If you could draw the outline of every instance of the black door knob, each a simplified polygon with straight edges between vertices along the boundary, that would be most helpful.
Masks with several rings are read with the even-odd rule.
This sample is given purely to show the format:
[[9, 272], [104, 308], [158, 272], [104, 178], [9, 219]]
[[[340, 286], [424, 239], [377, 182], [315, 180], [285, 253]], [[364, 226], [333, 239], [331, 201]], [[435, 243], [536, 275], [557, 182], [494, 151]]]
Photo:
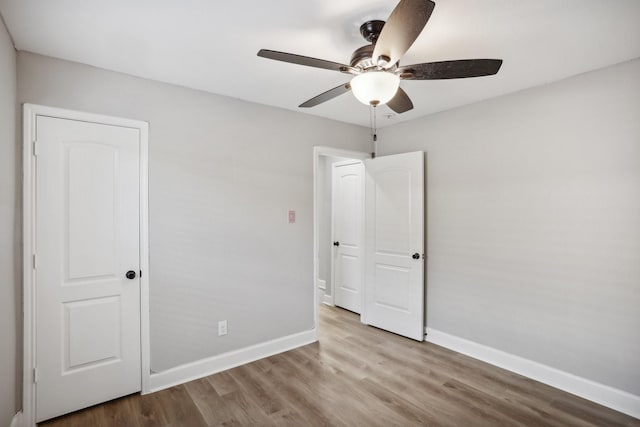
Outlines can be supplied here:
[[126, 273], [126, 278], [131, 279], [135, 279], [136, 275], [136, 272], [132, 270], [131, 270]]
[[335, 241], [334, 243], [333, 241], [333, 245], [337, 247], [338, 245], [339, 247], [339, 241]]
[[414, 253], [412, 256], [412, 258], [416, 260], [420, 259], [420, 257], [419, 253]]

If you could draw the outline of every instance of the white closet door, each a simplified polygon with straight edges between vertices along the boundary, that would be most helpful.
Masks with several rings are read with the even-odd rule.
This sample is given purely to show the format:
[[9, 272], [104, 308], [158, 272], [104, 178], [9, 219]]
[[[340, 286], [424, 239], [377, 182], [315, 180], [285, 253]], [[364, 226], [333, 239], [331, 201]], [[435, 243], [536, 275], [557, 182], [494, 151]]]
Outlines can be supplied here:
[[140, 208], [139, 204], [140, 150], [140, 130], [129, 128], [41, 116], [37, 116], [36, 171], [36, 367], [36, 410], [37, 422], [141, 390], [140, 323]]
[[334, 304], [341, 307], [357, 313], [361, 313], [362, 307], [362, 287], [364, 272], [364, 223], [364, 167], [361, 161], [335, 162], [332, 167], [332, 196], [333, 262]]

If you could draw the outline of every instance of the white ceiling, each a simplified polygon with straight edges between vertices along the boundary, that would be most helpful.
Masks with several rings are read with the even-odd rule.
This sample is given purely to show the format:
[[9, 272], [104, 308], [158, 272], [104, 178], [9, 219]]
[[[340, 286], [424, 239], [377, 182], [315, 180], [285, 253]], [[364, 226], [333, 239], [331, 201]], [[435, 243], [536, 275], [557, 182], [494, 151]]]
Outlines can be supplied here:
[[[234, 1], [202, 0], [0, 0], [0, 10], [18, 49], [79, 62], [107, 69], [360, 125], [369, 126], [369, 107], [358, 103], [350, 93], [310, 109], [298, 109], [299, 104], [316, 95], [347, 81], [349, 76], [340, 73], [268, 60], [255, 55], [260, 48], [284, 51], [348, 64], [352, 51], [365, 44], [358, 31], [360, 24], [369, 19], [386, 19], [398, 0], [256, 0]], [[436, 0], [436, 8], [426, 28], [401, 62], [405, 64], [466, 58], [501, 58], [504, 63], [498, 75], [473, 79], [436, 81], [403, 81], [402, 86], [413, 100], [415, 110], [388, 118], [391, 111], [385, 106], [378, 108], [378, 125], [384, 126], [560, 79], [569, 76], [640, 57], [640, 0]]]

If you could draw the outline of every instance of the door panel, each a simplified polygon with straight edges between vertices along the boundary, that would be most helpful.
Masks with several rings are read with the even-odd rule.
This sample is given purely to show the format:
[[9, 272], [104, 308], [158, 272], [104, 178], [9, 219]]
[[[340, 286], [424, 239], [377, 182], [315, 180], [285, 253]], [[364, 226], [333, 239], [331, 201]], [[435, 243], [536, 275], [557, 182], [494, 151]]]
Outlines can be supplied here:
[[[119, 296], [112, 296], [81, 301], [63, 302], [65, 314], [65, 324], [63, 329], [64, 341], [63, 349], [64, 373], [68, 373], [75, 369], [89, 367], [97, 364], [120, 360], [122, 336], [121, 314], [120, 316], [121, 302]], [[95, 335], [100, 336], [99, 340], [93, 339]], [[92, 346], [87, 346], [86, 342], [91, 342]]]
[[363, 269], [364, 217], [363, 212], [364, 206], [364, 171], [363, 164], [359, 161], [336, 162], [332, 168], [332, 176], [333, 242], [339, 242], [339, 246], [334, 246], [333, 279], [335, 293], [334, 304], [360, 314], [362, 308], [362, 295]]
[[[424, 339], [424, 241], [423, 237], [424, 209], [424, 155], [421, 151], [365, 160], [366, 182], [366, 271], [364, 322], [383, 329], [421, 341]], [[418, 259], [414, 259], [414, 253], [418, 253]]]
[[375, 289], [375, 298], [376, 304], [386, 308], [393, 309], [404, 313], [408, 313], [411, 305], [410, 294], [410, 268], [401, 268], [397, 266], [378, 264], [375, 265], [376, 270], [375, 275], [377, 282]]
[[[116, 199], [119, 195], [116, 187], [118, 170], [117, 165], [118, 152], [115, 147], [101, 144], [87, 143], [64, 143], [64, 163], [61, 170], [66, 171], [64, 195], [65, 199], [64, 213], [68, 229], [65, 235], [68, 239], [65, 248], [70, 252], [66, 255], [69, 280], [105, 276], [116, 277], [116, 230], [117, 216]], [[92, 180], [85, 180], [86, 176], [92, 176]], [[94, 227], [95, 223], [99, 223], [101, 227]], [[85, 218], [92, 218], [87, 222]]]
[[361, 259], [356, 256], [349, 255], [342, 253], [338, 262], [341, 270], [341, 275], [339, 283], [341, 291], [347, 291], [357, 293], [360, 291], [361, 272]]
[[410, 238], [411, 226], [411, 195], [409, 190], [411, 186], [411, 171], [392, 169], [380, 171], [376, 176], [375, 185], [375, 203], [373, 207], [376, 211], [374, 230], [376, 237], [375, 243], [377, 252], [389, 255], [404, 255], [410, 251], [412, 242]]
[[138, 277], [131, 281], [124, 276], [128, 270], [140, 271], [140, 213], [139, 209], [140, 135], [137, 129], [37, 116], [36, 121], [37, 142], [36, 173], [36, 254], [38, 261], [36, 269], [36, 365], [38, 372], [36, 387], [36, 417], [40, 421], [141, 390], [140, 327], [140, 282]]

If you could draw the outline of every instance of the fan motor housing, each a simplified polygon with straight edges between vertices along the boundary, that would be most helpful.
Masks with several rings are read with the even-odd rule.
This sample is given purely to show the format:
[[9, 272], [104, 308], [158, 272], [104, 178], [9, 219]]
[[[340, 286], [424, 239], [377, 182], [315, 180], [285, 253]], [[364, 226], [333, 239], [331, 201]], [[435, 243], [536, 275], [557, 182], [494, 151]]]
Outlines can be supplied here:
[[360, 32], [365, 40], [371, 43], [356, 50], [352, 55], [350, 63], [351, 67], [356, 67], [365, 70], [378, 66], [372, 59], [374, 48], [377, 41], [385, 24], [385, 21], [379, 20], [371, 20], [364, 23], [360, 26]]
[[363, 70], [374, 66], [372, 59], [374, 49], [374, 45], [370, 44], [359, 48], [354, 51], [351, 58], [350, 65], [353, 67], [359, 67], [363, 69]]

